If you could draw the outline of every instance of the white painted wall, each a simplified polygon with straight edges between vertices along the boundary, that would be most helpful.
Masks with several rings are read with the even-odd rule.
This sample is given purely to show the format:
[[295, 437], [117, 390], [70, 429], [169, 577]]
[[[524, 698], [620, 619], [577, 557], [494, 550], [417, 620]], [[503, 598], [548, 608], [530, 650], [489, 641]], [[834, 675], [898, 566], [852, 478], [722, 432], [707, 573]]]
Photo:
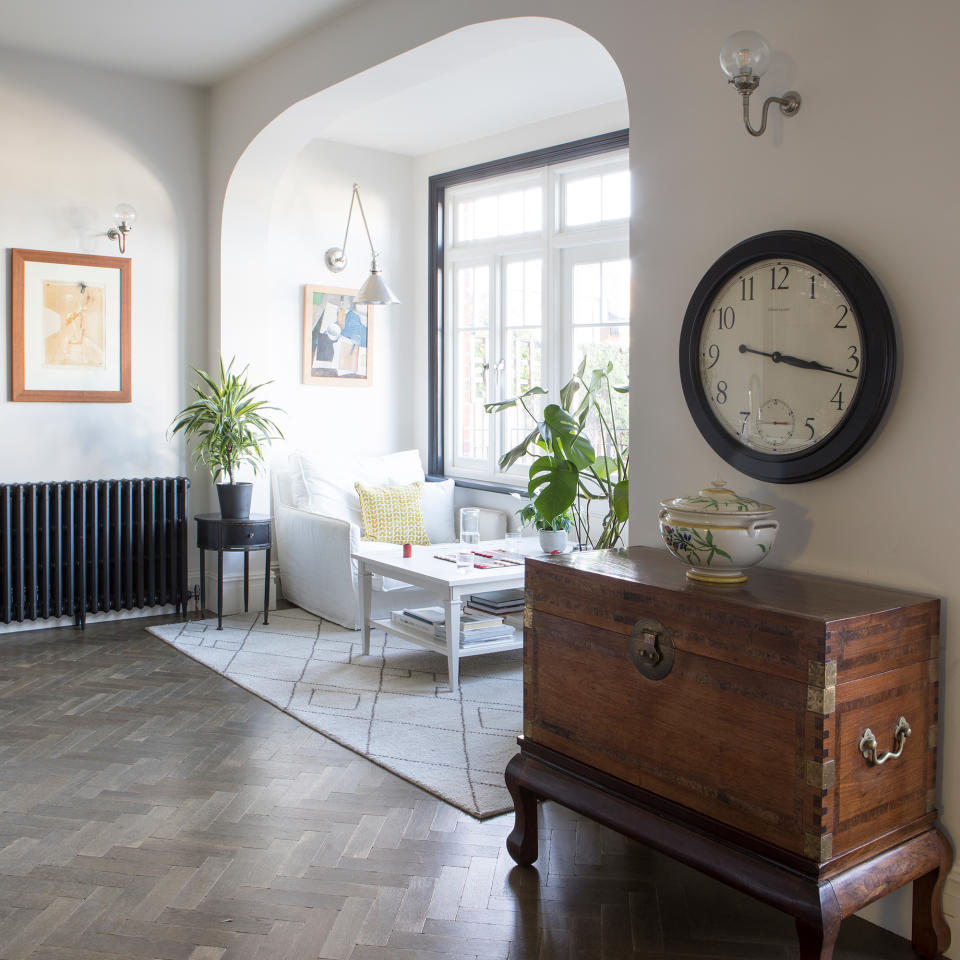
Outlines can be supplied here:
[[[224, 214], [224, 310], [220, 321], [223, 357], [249, 365], [253, 382], [273, 381], [262, 394], [286, 412], [278, 418], [287, 439], [272, 445], [270, 461], [281, 462], [291, 449], [305, 449], [333, 458], [348, 453], [385, 453], [413, 445], [413, 385], [410, 376], [414, 347], [413, 332], [410, 157], [316, 139], [302, 145], [296, 124], [285, 121], [262, 132], [233, 175]], [[369, 387], [301, 384], [304, 284], [358, 288], [369, 275], [370, 252], [359, 211], [355, 207], [347, 247], [348, 266], [340, 275], [330, 272], [323, 261], [326, 248], [342, 245], [353, 183], [358, 182], [373, 241], [382, 255], [382, 274], [400, 298], [400, 304], [372, 307], [371, 349], [373, 377]], [[255, 480], [254, 510], [267, 511], [270, 497], [265, 474]]]
[[[773, 564], [921, 590], [944, 598], [940, 806], [948, 832], [960, 831], [960, 762], [955, 746], [960, 727], [960, 632], [947, 614], [960, 597], [953, 554], [958, 531], [956, 512], [934, 506], [951, 503], [959, 464], [950, 412], [956, 407], [954, 359], [960, 349], [952, 275], [960, 208], [955, 172], [960, 140], [953, 95], [960, 73], [952, 45], [960, 27], [960, 6], [949, 0], [924, 0], [907, 6], [896, 0], [810, 0], [802, 4], [764, 0], [653, 0], [640, 4], [630, 0], [489, 0], [480, 8], [469, 0], [409, 0], [401, 10], [386, 0], [374, 0], [213, 89], [211, 189], [221, 195], [235, 160], [262, 124], [305, 95], [476, 19], [528, 15], [556, 16], [584, 28], [607, 47], [623, 74], [629, 104], [635, 208], [630, 239], [634, 274], [631, 433], [636, 440], [631, 501], [633, 543], [656, 544], [656, 503], [660, 497], [693, 490], [720, 468], [737, 488], [778, 505], [782, 524]], [[709, 264], [726, 248], [755, 232], [790, 227], [822, 233], [847, 247], [876, 273], [893, 306], [903, 345], [902, 377], [890, 415], [875, 440], [856, 461], [828, 478], [788, 487], [759, 484], [720, 464], [696, 429], [685, 407], [677, 373], [677, 335], [689, 295]], [[727, 34], [743, 27], [760, 30], [776, 52], [760, 93], [800, 90], [803, 110], [788, 122], [775, 115], [766, 137], [755, 141], [742, 130], [738, 100], [720, 74], [716, 53]], [[870, 908], [870, 916], [905, 931], [908, 897], [904, 892]], [[922, 64], [922, 88], [904, 80], [904, 59]]]
[[[187, 466], [182, 446], [166, 442], [165, 429], [184, 399], [188, 364], [197, 363], [204, 330], [205, 221], [203, 168], [205, 95], [186, 85], [145, 80], [4, 50], [0, 56], [0, 114], [3, 118], [3, 147], [0, 151], [0, 244], [8, 250], [12, 247], [117, 256], [117, 245], [101, 235], [113, 224], [112, 213], [118, 201], [133, 203], [139, 218], [128, 239], [127, 254], [132, 259], [132, 403], [10, 403], [9, 320], [0, 326], [0, 339], [8, 359], [0, 368], [0, 424], [3, 434], [0, 482], [180, 475]], [[10, 314], [9, 266], [0, 273], [0, 301]]]

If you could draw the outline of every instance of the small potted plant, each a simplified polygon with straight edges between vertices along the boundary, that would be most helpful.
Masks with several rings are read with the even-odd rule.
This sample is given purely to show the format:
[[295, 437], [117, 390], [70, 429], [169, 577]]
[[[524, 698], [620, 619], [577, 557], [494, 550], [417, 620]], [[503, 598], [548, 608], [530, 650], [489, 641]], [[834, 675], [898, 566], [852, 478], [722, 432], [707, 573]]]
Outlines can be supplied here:
[[[171, 437], [182, 430], [188, 442], [195, 442], [194, 459], [197, 466], [203, 465], [208, 469], [217, 488], [221, 514], [224, 519], [248, 519], [253, 484], [234, 480], [242, 464], [248, 464], [256, 475], [264, 459], [263, 446], [283, 436], [282, 431], [267, 415], [268, 411], [283, 412], [253, 395], [269, 382], [250, 386], [246, 378], [247, 366], [237, 374], [233, 370], [234, 359], [226, 367], [221, 356], [219, 382], [202, 370], [192, 368], [203, 382], [192, 385], [197, 398], [178, 414], [171, 425]], [[218, 482], [225, 475], [229, 482]]]
[[516, 512], [523, 525], [532, 525], [538, 532], [540, 546], [544, 553], [552, 553], [565, 550], [568, 540], [568, 532], [572, 525], [572, 517], [567, 513], [548, 519], [544, 518], [539, 512], [532, 501]]

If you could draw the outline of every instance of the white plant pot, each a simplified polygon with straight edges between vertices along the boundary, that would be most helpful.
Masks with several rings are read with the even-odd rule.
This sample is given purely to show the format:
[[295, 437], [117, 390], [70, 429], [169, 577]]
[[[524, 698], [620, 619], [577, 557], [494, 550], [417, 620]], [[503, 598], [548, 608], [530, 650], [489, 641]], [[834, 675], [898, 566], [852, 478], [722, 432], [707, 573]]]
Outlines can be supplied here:
[[541, 530], [539, 533], [539, 541], [542, 552], [549, 554], [558, 551], [563, 551], [567, 545], [567, 531], [563, 530]]

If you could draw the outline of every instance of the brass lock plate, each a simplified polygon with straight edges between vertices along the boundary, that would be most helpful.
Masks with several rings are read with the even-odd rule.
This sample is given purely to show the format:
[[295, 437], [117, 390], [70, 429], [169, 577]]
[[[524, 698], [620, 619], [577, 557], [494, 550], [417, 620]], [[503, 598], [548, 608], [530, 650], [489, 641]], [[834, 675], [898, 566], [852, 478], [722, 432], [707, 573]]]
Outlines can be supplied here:
[[646, 618], [635, 621], [630, 640], [630, 655], [634, 664], [641, 674], [651, 680], [658, 680], [668, 675], [673, 668], [675, 655], [674, 645], [670, 633], [663, 624], [653, 618]]

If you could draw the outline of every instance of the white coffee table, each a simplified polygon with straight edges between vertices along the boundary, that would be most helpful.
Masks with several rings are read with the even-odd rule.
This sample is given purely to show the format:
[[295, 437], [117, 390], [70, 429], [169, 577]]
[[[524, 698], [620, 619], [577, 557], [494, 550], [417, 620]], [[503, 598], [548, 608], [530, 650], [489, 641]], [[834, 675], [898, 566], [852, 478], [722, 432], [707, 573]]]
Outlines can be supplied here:
[[[379, 629], [446, 656], [451, 690], [457, 690], [459, 683], [459, 658], [522, 648], [523, 642], [522, 630], [515, 630], [513, 636], [498, 640], [482, 641], [461, 647], [459, 641], [462, 598], [485, 590], [524, 587], [524, 565], [481, 569], [477, 567], [458, 569], [454, 563], [439, 559], [434, 555], [456, 553], [457, 544], [437, 544], [429, 546], [414, 546], [412, 558], [403, 558], [401, 545], [364, 542], [353, 556], [358, 563], [360, 607], [363, 616], [362, 625], [363, 654], [370, 654], [370, 628]], [[371, 614], [372, 579], [375, 573], [423, 588], [434, 593], [445, 611], [446, 641], [438, 640], [426, 633], [388, 619], [372, 619]], [[520, 553], [542, 556], [537, 539], [531, 538], [521, 541]], [[499, 543], [478, 545], [476, 550], [503, 545]]]

